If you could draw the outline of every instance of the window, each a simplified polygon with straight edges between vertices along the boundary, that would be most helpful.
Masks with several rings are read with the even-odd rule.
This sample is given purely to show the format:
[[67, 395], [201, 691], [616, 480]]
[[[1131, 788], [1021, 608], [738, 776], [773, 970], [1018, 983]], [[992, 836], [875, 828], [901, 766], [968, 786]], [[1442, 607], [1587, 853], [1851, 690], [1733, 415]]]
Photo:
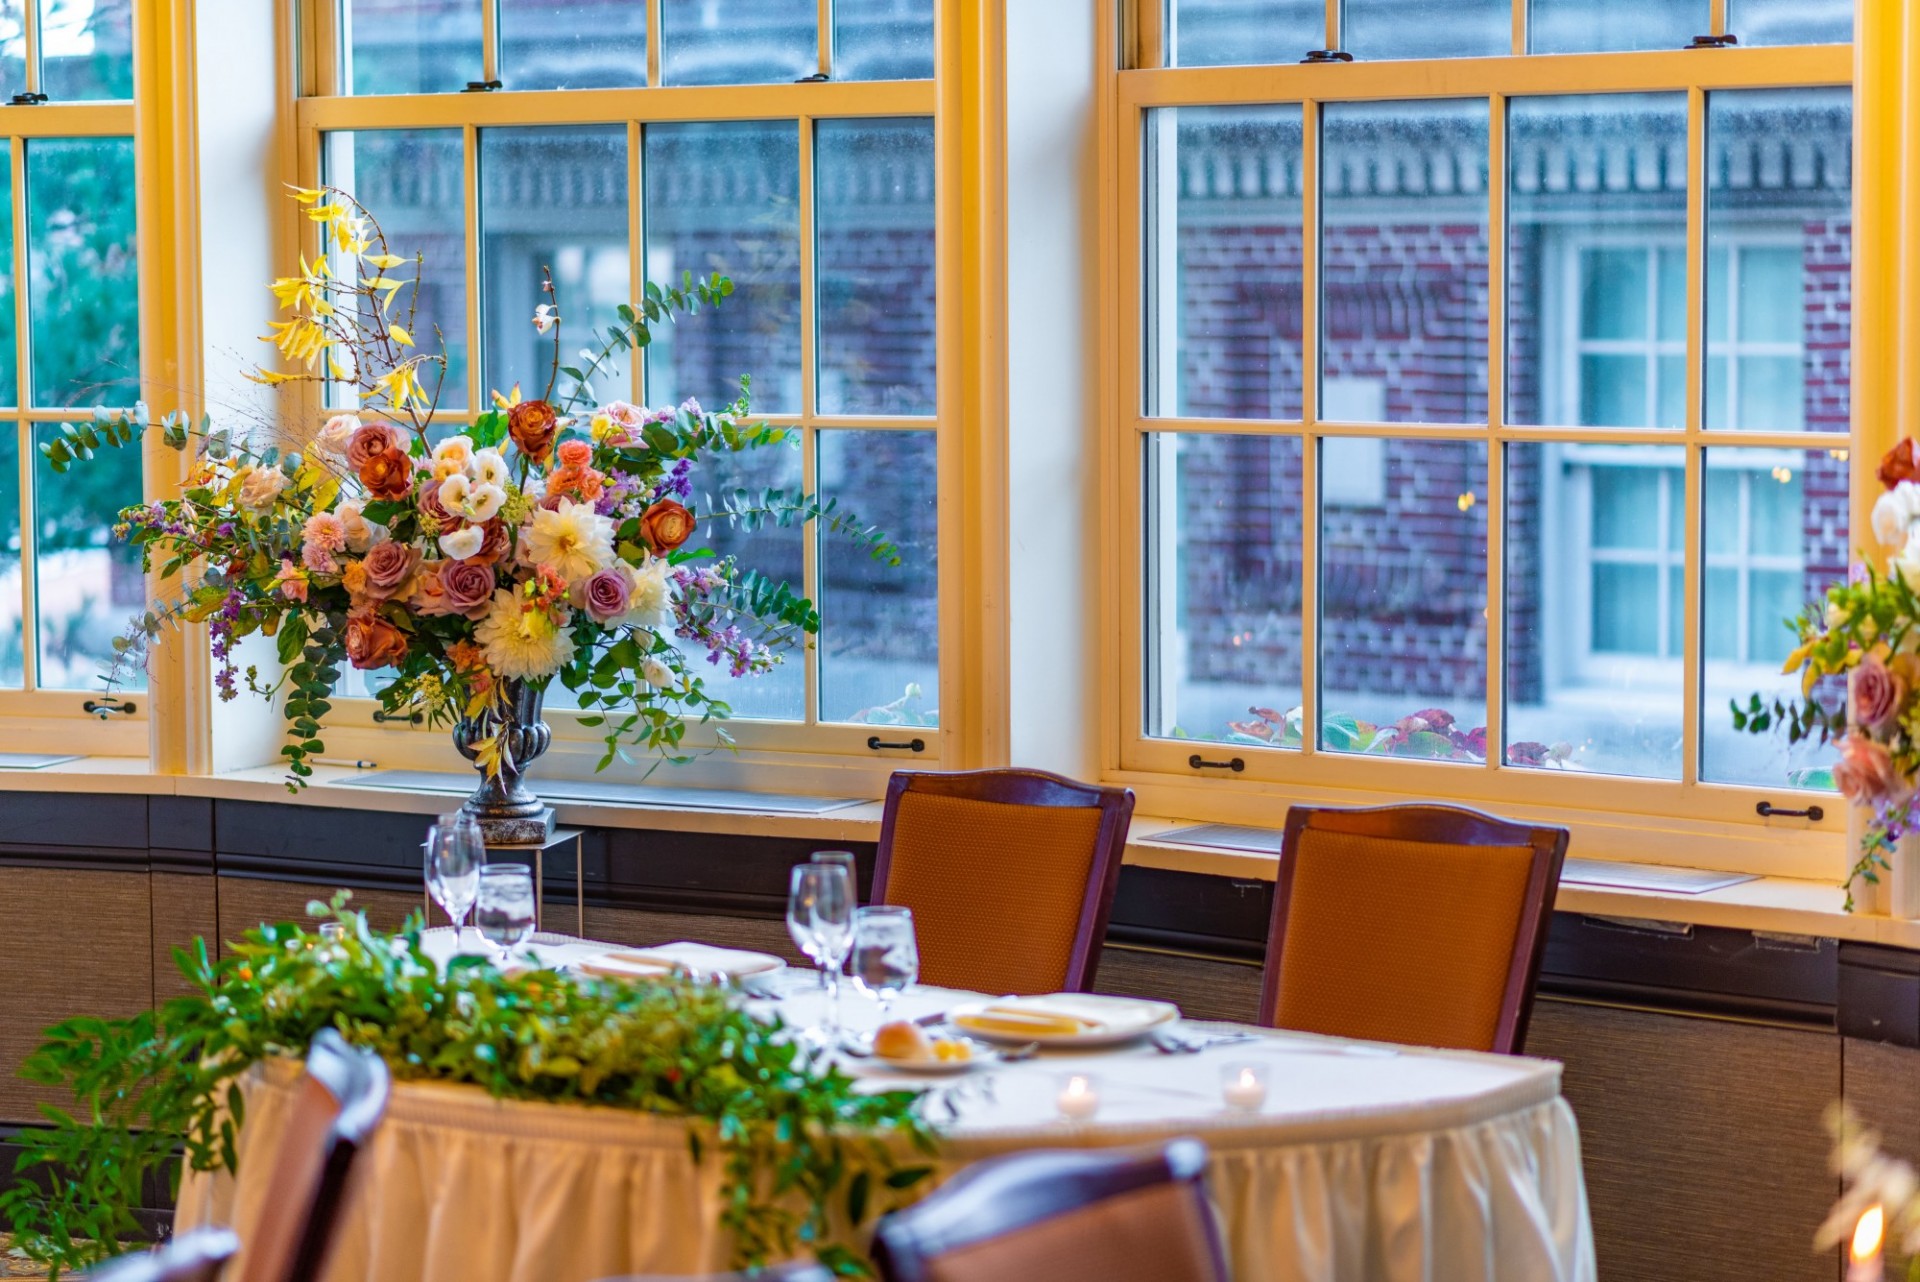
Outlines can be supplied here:
[[[56, 477], [36, 449], [63, 420], [87, 416], [95, 406], [126, 407], [141, 397], [138, 255], [134, 171], [134, 108], [131, 99], [132, 0], [39, 0], [0, 6], [0, 94], [22, 103], [0, 110], [0, 353], [0, 637], [0, 713], [89, 725], [82, 703], [98, 693], [115, 654], [110, 643], [146, 606], [146, 586], [137, 554], [111, 538], [117, 511], [142, 497], [140, 452], [107, 450], [86, 466]], [[95, 729], [74, 731], [92, 746], [132, 750], [145, 729], [103, 739]], [[146, 675], [136, 667], [121, 673], [120, 693], [142, 692]]]
[[[1695, 786], [1827, 787], [1824, 760], [1730, 730], [1728, 698], [1779, 686], [1789, 618], [1846, 570], [1848, 504], [1847, 385], [1851, 101], [1847, 6], [1604, 4], [1581, 0], [1469, 6], [1429, 48], [1402, 39], [1413, 5], [1361, 0], [1287, 6], [1193, 0], [1142, 1], [1140, 69], [1120, 77], [1118, 300], [1138, 328], [1118, 333], [1122, 524], [1139, 532], [1122, 578], [1120, 768], [1167, 778], [1228, 778], [1248, 787], [1324, 788], [1748, 819], [1755, 796]], [[1743, 48], [1652, 60], [1637, 51], [1679, 49], [1723, 20], [1809, 45], [1788, 58]], [[1330, 43], [1353, 59], [1316, 67], [1299, 60]]]
[[[712, 513], [714, 497], [775, 486], [811, 488], [885, 530], [905, 558], [895, 570], [870, 562], [815, 528], [760, 528], [751, 535], [753, 565], [802, 589], [821, 607], [822, 635], [765, 678], [735, 681], [717, 668], [706, 679], [735, 712], [727, 732], [745, 744], [870, 757], [871, 724], [937, 725], [939, 702], [937, 547], [938, 326], [932, 0], [842, 0], [831, 6], [775, 0], [341, 0], [310, 6], [305, 36], [313, 89], [298, 105], [307, 183], [317, 178], [349, 189], [376, 213], [399, 252], [427, 255], [419, 332], [440, 332], [452, 360], [438, 415], [450, 427], [467, 422], [495, 390], [544, 388], [552, 351], [530, 325], [544, 267], [552, 270], [571, 339], [637, 296], [643, 281], [727, 273], [736, 291], [721, 309], [656, 329], [647, 351], [598, 375], [593, 396], [666, 406], [691, 398], [713, 407], [732, 399], [749, 374], [755, 415], [797, 428], [794, 448], [748, 455], [692, 477], [697, 512]], [[711, 519], [703, 534], [722, 555], [748, 539]], [[570, 695], [556, 685], [549, 708]]]

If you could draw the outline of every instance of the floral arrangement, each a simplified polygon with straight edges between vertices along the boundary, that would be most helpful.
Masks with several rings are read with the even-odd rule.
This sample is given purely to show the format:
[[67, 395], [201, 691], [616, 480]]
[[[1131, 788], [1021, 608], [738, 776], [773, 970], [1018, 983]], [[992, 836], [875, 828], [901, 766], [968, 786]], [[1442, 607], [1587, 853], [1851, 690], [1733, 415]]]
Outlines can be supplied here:
[[1849, 581], [1836, 585], [1789, 624], [1799, 639], [1782, 672], [1801, 674], [1800, 698], [1768, 700], [1757, 694], [1731, 706], [1734, 728], [1759, 733], [1784, 728], [1790, 741], [1838, 745], [1838, 758], [1830, 772], [1834, 786], [1851, 802], [1871, 811], [1862, 844], [1848, 879], [1847, 910], [1852, 911], [1855, 881], [1877, 883], [1896, 841], [1915, 827], [1916, 778], [1920, 776], [1920, 593], [1920, 460], [1911, 439], [1902, 441], [1883, 458], [1877, 473], [1884, 490], [1872, 510], [1875, 539], [1893, 550], [1880, 571], [1868, 560], [1856, 565]]
[[459, 956], [444, 970], [422, 954], [418, 911], [392, 937], [372, 930], [341, 893], [332, 904], [314, 902], [308, 912], [344, 923], [344, 935], [329, 940], [290, 924], [258, 926], [211, 958], [204, 940], [175, 957], [193, 992], [124, 1020], [76, 1019], [54, 1026], [21, 1070], [30, 1080], [72, 1090], [75, 1110], [49, 1110], [50, 1127], [23, 1130], [17, 1180], [0, 1197], [0, 1211], [28, 1255], [59, 1270], [80, 1269], [118, 1250], [120, 1238], [137, 1236], [143, 1181], [176, 1166], [179, 1151], [194, 1170], [237, 1169], [235, 1130], [244, 1120], [243, 1073], [269, 1057], [301, 1057], [320, 1028], [335, 1028], [350, 1044], [379, 1053], [396, 1078], [473, 1084], [500, 1098], [590, 1103], [691, 1119], [695, 1159], [712, 1146], [726, 1169], [721, 1226], [732, 1234], [740, 1265], [753, 1267], [809, 1251], [839, 1274], [866, 1274], [865, 1258], [830, 1235], [838, 1217], [855, 1230], [902, 1199], [931, 1172], [895, 1154], [933, 1151], [933, 1136], [911, 1091], [861, 1092], [847, 1075], [804, 1054], [778, 1023], [752, 1016], [725, 987], [681, 981], [595, 980], [535, 969], [505, 974], [482, 956]]
[[[645, 349], [653, 326], [721, 304], [733, 288], [721, 275], [665, 289], [652, 284], [572, 367], [561, 363], [561, 316], [550, 278], [531, 323], [554, 342], [549, 382], [539, 397], [494, 393], [492, 407], [459, 431], [434, 425], [446, 354], [423, 354], [413, 331], [421, 262], [394, 255], [371, 214], [343, 191], [297, 190], [329, 251], [271, 287], [287, 316], [268, 338], [293, 368], [251, 371], [260, 384], [312, 383], [355, 393], [360, 411], [336, 414], [283, 449], [173, 415], [161, 423], [168, 444], [194, 453], [183, 497], [125, 509], [115, 533], [141, 547], [146, 568], [197, 573], [178, 600], [147, 613], [115, 647], [128, 662], [168, 623], [207, 622], [222, 698], [238, 694], [235, 641], [257, 632], [275, 637], [286, 675], [266, 685], [248, 668], [248, 687], [269, 696], [286, 687], [291, 788], [304, 782], [342, 665], [394, 673], [377, 695], [385, 711], [436, 725], [459, 720], [493, 728], [472, 745], [489, 776], [500, 770], [514, 682], [542, 689], [558, 677], [606, 737], [602, 769], [631, 744], [676, 759], [689, 720], [724, 720], [729, 708], [707, 690], [695, 661], [741, 676], [767, 672], [797, 638], [820, 628], [813, 603], [751, 569], [693, 546], [703, 521], [743, 526], [814, 520], [897, 565], [893, 546], [832, 503], [787, 490], [737, 491], [699, 513], [692, 489], [695, 466], [711, 456], [795, 443], [788, 430], [748, 422], [748, 381], [733, 404], [714, 414], [692, 401], [659, 410], [592, 398], [592, 381], [620, 353]], [[104, 447], [129, 446], [149, 427], [144, 407], [65, 430], [41, 448], [56, 472]]]
[[[1323, 734], [1329, 748], [1333, 751], [1484, 763], [1487, 749], [1485, 726], [1463, 731], [1454, 715], [1442, 708], [1427, 708], [1386, 724], [1374, 724], [1340, 712], [1326, 716]], [[1299, 748], [1304, 734], [1304, 710], [1298, 706], [1286, 712], [1257, 706], [1249, 708], [1249, 720], [1229, 722], [1226, 741], [1261, 746]], [[1565, 767], [1574, 753], [1571, 744], [1511, 743], [1506, 753], [1510, 764], [1534, 767]]]

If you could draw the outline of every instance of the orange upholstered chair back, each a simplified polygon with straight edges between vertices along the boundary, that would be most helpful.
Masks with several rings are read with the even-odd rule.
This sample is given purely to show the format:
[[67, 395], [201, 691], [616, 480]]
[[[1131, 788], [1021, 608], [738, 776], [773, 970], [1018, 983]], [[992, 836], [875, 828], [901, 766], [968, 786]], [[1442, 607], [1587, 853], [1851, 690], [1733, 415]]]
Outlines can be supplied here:
[[915, 919], [923, 983], [1004, 995], [1086, 990], [1092, 982], [1115, 891], [1133, 804], [1131, 791], [1092, 787], [1036, 770], [993, 770], [952, 774], [902, 772], [894, 774], [888, 791], [876, 863], [873, 900], [908, 907]]
[[919, 1204], [885, 1218], [875, 1231], [875, 1257], [885, 1282], [1009, 1282], [1036, 1278], [1049, 1282], [1227, 1282], [1228, 1273], [1204, 1185], [1206, 1150], [1195, 1140], [1181, 1140], [1151, 1154], [1039, 1151], [982, 1163], [967, 1170]]
[[1367, 810], [1291, 809], [1284, 835], [1264, 974], [1261, 1021], [1272, 1026], [1356, 1038], [1426, 1046], [1515, 1053], [1521, 1052], [1549, 916], [1567, 841], [1565, 829], [1519, 825], [1460, 808], [1406, 805]]

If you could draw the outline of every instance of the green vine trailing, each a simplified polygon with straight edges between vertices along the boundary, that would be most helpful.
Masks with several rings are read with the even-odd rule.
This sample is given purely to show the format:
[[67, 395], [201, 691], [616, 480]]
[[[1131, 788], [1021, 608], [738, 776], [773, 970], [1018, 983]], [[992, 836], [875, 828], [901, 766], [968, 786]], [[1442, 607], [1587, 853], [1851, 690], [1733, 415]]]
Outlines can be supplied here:
[[236, 1133], [246, 1114], [240, 1075], [268, 1057], [301, 1056], [317, 1030], [328, 1027], [383, 1058], [396, 1078], [472, 1084], [500, 1098], [596, 1104], [688, 1119], [693, 1157], [716, 1156], [724, 1168], [722, 1226], [734, 1237], [738, 1265], [752, 1267], [810, 1252], [839, 1275], [864, 1276], [868, 1262], [828, 1227], [838, 1212], [855, 1228], [901, 1201], [930, 1168], [902, 1163], [900, 1153], [931, 1153], [934, 1141], [910, 1091], [859, 1094], [846, 1074], [814, 1065], [771, 1023], [754, 1018], [724, 988], [683, 982], [636, 983], [564, 977], [548, 970], [505, 975], [482, 957], [459, 957], [444, 973], [421, 954], [418, 913], [392, 937], [372, 930], [342, 896], [308, 911], [346, 924], [344, 939], [324, 939], [290, 923], [257, 927], [215, 961], [203, 941], [175, 955], [194, 992], [129, 1019], [72, 1019], [53, 1027], [21, 1071], [30, 1080], [72, 1092], [72, 1110], [42, 1106], [50, 1127], [21, 1133], [17, 1181], [0, 1196], [0, 1210], [28, 1254], [59, 1273], [92, 1265], [136, 1232], [143, 1180], [167, 1168], [176, 1152], [195, 1170], [236, 1169]]

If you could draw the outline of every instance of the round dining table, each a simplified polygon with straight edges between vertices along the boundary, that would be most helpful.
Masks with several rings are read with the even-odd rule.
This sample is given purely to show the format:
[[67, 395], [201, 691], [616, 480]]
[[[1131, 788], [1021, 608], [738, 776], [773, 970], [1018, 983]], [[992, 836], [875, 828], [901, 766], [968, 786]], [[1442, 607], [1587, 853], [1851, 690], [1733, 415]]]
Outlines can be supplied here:
[[[843, 1065], [877, 1087], [921, 1086], [935, 1093], [925, 1109], [940, 1131], [936, 1182], [979, 1160], [1045, 1147], [1140, 1147], [1192, 1135], [1210, 1148], [1209, 1190], [1237, 1282], [1591, 1282], [1596, 1271], [1576, 1120], [1559, 1091], [1560, 1065], [1539, 1059], [1388, 1046], [1233, 1025], [1181, 1023], [1178, 1038], [983, 1064], [953, 1078], [918, 1078], [850, 1054]], [[717, 1157], [694, 1158], [686, 1120], [604, 1107], [495, 1099], [472, 1086], [400, 1081], [378, 1133], [359, 1161], [352, 1198], [326, 1269], [325, 1282], [592, 1282], [613, 1277], [706, 1275], [729, 1267], [732, 1245], [719, 1228], [721, 1174]], [[237, 1173], [188, 1171], [180, 1193], [175, 1230], [224, 1223], [245, 1237], [265, 1213], [264, 1188], [301, 1068], [290, 1060], [258, 1064], [247, 1074]], [[790, 970], [772, 978], [773, 998], [754, 1000], [795, 1027], [818, 1026], [826, 1008], [815, 976]], [[1222, 1069], [1229, 1065], [1264, 1069], [1269, 1091], [1257, 1113], [1226, 1108]], [[919, 986], [893, 1003], [892, 1018], [933, 1016], [981, 995]], [[544, 964], [573, 965], [615, 946], [555, 938], [534, 948]], [[879, 1021], [875, 1003], [848, 991], [839, 1003], [850, 1044]], [[1091, 1118], [1061, 1117], [1062, 1084], [1078, 1074], [1095, 1096]], [[1160, 1049], [1178, 1043], [1204, 1043], [1198, 1051]]]

